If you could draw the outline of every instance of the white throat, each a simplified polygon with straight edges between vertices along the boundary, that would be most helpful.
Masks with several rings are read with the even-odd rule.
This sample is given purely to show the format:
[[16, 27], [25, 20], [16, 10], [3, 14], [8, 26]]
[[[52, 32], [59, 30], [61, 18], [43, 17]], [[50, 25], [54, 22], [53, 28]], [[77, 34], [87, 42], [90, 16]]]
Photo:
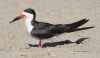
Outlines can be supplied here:
[[28, 14], [30, 13], [23, 12], [23, 15], [24, 13], [26, 17], [24, 18], [26, 18], [25, 21], [26, 27], [28, 34], [32, 35], [31, 34], [31, 32], [34, 27], [31, 23], [31, 22], [33, 19], [33, 14]]

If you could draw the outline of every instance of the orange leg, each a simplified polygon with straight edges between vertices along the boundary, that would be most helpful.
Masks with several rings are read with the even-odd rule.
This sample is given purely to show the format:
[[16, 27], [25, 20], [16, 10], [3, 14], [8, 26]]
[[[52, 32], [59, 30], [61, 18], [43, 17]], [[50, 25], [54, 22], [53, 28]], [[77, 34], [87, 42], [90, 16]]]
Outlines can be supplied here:
[[42, 42], [44, 41], [40, 40], [39, 43], [38, 47], [42, 48], [44, 43]]

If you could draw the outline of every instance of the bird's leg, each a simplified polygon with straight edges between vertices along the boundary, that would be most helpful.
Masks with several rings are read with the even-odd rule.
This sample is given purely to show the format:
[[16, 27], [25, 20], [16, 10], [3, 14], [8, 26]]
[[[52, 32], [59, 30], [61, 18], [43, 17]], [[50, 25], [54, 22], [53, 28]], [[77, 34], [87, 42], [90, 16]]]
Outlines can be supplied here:
[[38, 47], [42, 48], [44, 43], [43, 44], [43, 40], [40, 40], [39, 43]]

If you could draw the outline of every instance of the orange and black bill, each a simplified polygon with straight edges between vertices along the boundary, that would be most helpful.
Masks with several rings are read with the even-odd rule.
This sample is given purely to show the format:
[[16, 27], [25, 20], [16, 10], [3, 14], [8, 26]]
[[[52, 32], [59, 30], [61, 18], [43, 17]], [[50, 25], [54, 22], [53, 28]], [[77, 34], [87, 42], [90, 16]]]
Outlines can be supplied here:
[[10, 22], [8, 23], [11, 23], [23, 18], [24, 18], [24, 16], [26, 15], [22, 14], [18, 16]]

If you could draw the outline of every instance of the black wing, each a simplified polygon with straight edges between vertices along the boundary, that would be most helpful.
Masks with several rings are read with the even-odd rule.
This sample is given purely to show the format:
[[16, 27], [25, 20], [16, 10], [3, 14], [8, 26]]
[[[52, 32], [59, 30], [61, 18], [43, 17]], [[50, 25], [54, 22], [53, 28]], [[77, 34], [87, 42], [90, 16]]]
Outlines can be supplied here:
[[47, 23], [43, 22], [36, 22], [33, 24], [31, 24], [35, 26], [34, 27], [31, 33], [33, 37], [34, 36], [40, 38], [46, 38], [50, 37], [54, 34], [53, 29], [54, 31], [54, 25], [52, 24]]
[[48, 38], [53, 36], [64, 32], [66, 28], [67, 29], [68, 28], [64, 25], [60, 24], [55, 25], [47, 23], [41, 22], [35, 22], [34, 25], [34, 27], [31, 33], [33, 37], [34, 36], [40, 38], [44, 38], [42, 39], [47, 38]]
[[55, 25], [47, 23], [42, 22], [38, 22], [34, 23], [34, 27], [31, 33], [32, 35], [39, 38], [43, 38], [43, 39], [51, 37], [55, 35], [63, 33], [74, 29], [86, 23], [87, 22], [89, 21], [85, 19], [82, 19], [82, 20], [75, 22], [71, 24], [59, 24]]

